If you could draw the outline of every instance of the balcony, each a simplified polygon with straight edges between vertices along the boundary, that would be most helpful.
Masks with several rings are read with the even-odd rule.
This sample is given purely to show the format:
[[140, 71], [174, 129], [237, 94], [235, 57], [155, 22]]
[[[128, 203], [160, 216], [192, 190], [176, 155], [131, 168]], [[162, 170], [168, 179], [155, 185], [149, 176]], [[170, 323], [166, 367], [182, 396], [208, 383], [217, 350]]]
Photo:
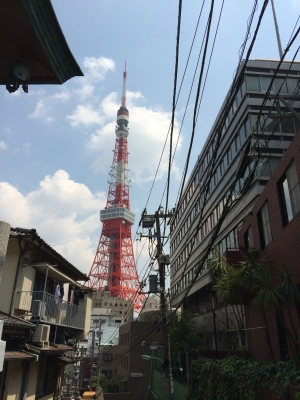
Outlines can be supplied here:
[[78, 306], [60, 299], [46, 292], [40, 291], [22, 291], [17, 293], [14, 310], [18, 310], [19, 314], [24, 314], [27, 319], [37, 320], [47, 323], [80, 329], [84, 329], [85, 318], [86, 310]]

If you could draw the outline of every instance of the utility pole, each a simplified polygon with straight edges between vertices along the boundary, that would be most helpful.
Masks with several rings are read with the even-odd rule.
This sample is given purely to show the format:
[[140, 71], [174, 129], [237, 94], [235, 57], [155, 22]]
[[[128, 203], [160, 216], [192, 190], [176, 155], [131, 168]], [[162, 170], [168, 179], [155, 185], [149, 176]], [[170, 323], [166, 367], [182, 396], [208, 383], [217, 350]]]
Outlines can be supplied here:
[[101, 342], [101, 338], [102, 332], [101, 330], [102, 326], [102, 322], [106, 323], [105, 322], [107, 321], [103, 320], [103, 322], [101, 318], [100, 316], [99, 323], [99, 327], [98, 344], [98, 355], [97, 372], [97, 383], [100, 384], [100, 377], [101, 373], [100, 364]]
[[158, 261], [159, 289], [157, 287], [156, 293], [159, 292], [160, 296], [161, 319], [163, 331], [164, 351], [164, 360], [163, 367], [165, 375], [167, 391], [167, 400], [173, 400], [173, 379], [171, 362], [170, 351], [169, 334], [167, 316], [166, 291], [165, 288], [165, 267], [169, 262], [169, 256], [163, 254], [163, 246], [162, 239], [165, 238], [161, 236], [160, 223], [161, 219], [164, 220], [173, 216], [173, 211], [164, 214], [162, 207], [152, 215], [148, 215], [145, 209], [142, 215], [142, 228], [150, 228], [156, 225], [157, 251], [156, 257]]
[[95, 330], [93, 330], [92, 333], [92, 351], [91, 364], [91, 368], [90, 383], [90, 387], [92, 387], [92, 383], [93, 371], [94, 355], [95, 338]]

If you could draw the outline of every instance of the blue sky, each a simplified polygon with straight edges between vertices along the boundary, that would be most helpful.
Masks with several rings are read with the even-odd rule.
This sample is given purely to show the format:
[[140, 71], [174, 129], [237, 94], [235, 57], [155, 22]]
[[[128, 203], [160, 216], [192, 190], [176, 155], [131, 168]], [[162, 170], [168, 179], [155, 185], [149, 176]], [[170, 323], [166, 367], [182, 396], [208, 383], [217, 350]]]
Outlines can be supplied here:
[[[107, 181], [115, 143], [115, 121], [121, 98], [122, 78], [125, 58], [127, 62], [127, 103], [130, 114], [129, 159], [131, 186], [131, 209], [136, 215], [137, 222], [146, 203], [168, 130], [171, 116], [178, 6], [176, 1], [106, 0], [52, 0], [53, 6], [70, 48], [85, 76], [72, 79], [61, 86], [30, 86], [28, 95], [20, 91], [12, 95], [2, 85], [0, 92], [1, 109], [0, 114], [0, 218], [14, 226], [37, 229], [39, 235], [86, 274], [90, 270], [101, 231], [98, 211], [105, 206], [108, 187]], [[253, 6], [253, 1], [225, 0], [223, 12], [198, 120], [191, 162], [192, 167], [199, 154], [229, 87], [238, 61], [238, 53], [246, 32], [247, 21]], [[193, 90], [172, 168], [169, 205], [174, 207], [185, 160], [191, 131], [195, 90]], [[178, 81], [181, 81], [202, 2], [194, 0], [183, 1]], [[176, 110], [174, 135], [176, 142], [209, 10], [209, 2], [205, 3], [188, 70]], [[251, 58], [279, 59], [270, 3], [263, 20]], [[300, 0], [275, 0], [283, 48], [285, 48], [300, 12]], [[154, 212], [160, 203], [167, 176], [168, 154], [166, 150], [147, 208], [149, 213]], [[212, 40], [221, 6], [221, 0], [216, 0], [212, 28]], [[139, 261], [140, 270], [147, 261], [146, 246]], [[254, 28], [262, 4], [260, 0], [254, 21]], [[298, 41], [289, 54], [291, 60]], [[137, 225], [131, 230], [134, 238]]]

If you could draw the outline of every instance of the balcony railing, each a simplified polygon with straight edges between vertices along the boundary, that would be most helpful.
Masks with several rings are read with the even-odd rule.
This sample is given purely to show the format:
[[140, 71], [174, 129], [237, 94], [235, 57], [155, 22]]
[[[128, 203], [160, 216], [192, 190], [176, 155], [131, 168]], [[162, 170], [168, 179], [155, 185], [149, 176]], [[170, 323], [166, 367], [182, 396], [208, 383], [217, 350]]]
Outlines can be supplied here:
[[15, 308], [25, 313], [33, 319], [36, 319], [53, 324], [60, 325], [82, 329], [84, 329], [85, 318], [86, 310], [82, 308], [58, 298], [46, 292], [38, 291], [31, 292], [27, 291], [18, 292], [16, 297]]

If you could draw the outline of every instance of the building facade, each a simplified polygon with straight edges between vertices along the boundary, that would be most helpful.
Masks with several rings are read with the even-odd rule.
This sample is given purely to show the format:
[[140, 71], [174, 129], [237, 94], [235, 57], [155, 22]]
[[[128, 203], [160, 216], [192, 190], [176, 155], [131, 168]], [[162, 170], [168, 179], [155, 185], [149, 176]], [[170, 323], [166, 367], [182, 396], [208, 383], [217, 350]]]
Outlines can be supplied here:
[[62, 373], [68, 362], [72, 362], [66, 355], [72, 354], [77, 339], [89, 332], [92, 301], [92, 291], [78, 282], [88, 280], [87, 276], [70, 263], [58, 253], [41, 238], [34, 229], [11, 228], [1, 277], [0, 288], [1, 297], [0, 304], [0, 320], [4, 321], [3, 333], [2, 338], [6, 341], [6, 345], [3, 369], [0, 373], [0, 397], [12, 400], [19, 399], [21, 394], [28, 399], [57, 399], [60, 394]]
[[[291, 277], [294, 284], [299, 287], [300, 283], [300, 178], [300, 130], [289, 147], [251, 211], [241, 226], [239, 233], [239, 240], [241, 249], [250, 247], [269, 264], [269, 268], [272, 275], [272, 285], [275, 289], [282, 284], [284, 269], [287, 268], [291, 273]], [[264, 320], [262, 309], [251, 306], [250, 301], [246, 306], [246, 313], [247, 325], [249, 329], [248, 334], [249, 351], [252, 357], [272, 360], [272, 351], [276, 361], [294, 358], [293, 340], [299, 341], [297, 337], [300, 330], [300, 311], [299, 302], [288, 302], [279, 313], [274, 307], [266, 307], [266, 320]], [[266, 329], [267, 325], [271, 341], [271, 349], [267, 342]], [[296, 337], [292, 336], [296, 331]]]
[[[212, 239], [215, 229], [222, 215], [225, 203], [229, 195], [237, 199], [243, 191], [255, 160], [259, 157], [259, 162], [251, 182], [243, 196], [228, 212], [212, 244], [223, 254], [227, 250], [238, 249], [238, 230], [264, 188], [292, 140], [299, 126], [299, 121], [292, 116], [278, 119], [278, 109], [271, 109], [271, 102], [262, 103], [279, 62], [268, 60], [249, 60], [245, 66], [244, 71], [239, 73], [239, 86], [226, 117], [217, 149], [215, 145], [221, 117], [224, 113], [230, 98], [229, 93], [224, 102], [183, 192], [182, 198], [176, 208], [175, 215], [171, 223], [171, 287], [170, 291], [172, 307], [182, 305], [183, 309], [188, 309], [199, 316], [199, 324], [205, 326], [205, 315], [209, 317], [213, 308], [218, 309], [219, 305], [212, 297], [210, 289], [210, 281], [204, 260], [203, 267], [199, 271], [199, 266], [203, 261], [203, 257]], [[300, 71], [300, 62], [283, 62], [272, 85], [270, 95], [279, 92], [283, 95], [293, 94], [298, 83]], [[252, 149], [251, 157], [248, 161], [244, 176], [237, 180], [237, 174], [244, 156], [248, 154], [249, 147]], [[235, 189], [230, 195], [229, 189], [233, 181], [236, 181]], [[217, 152], [212, 169], [210, 161], [214, 152]], [[299, 111], [299, 101], [295, 101], [292, 106]], [[216, 310], [222, 321], [222, 310]], [[206, 328], [212, 334], [212, 324]], [[279, 105], [282, 112], [287, 112], [285, 108]], [[206, 199], [204, 193], [207, 186]], [[207, 346], [213, 346], [212, 342]]]

